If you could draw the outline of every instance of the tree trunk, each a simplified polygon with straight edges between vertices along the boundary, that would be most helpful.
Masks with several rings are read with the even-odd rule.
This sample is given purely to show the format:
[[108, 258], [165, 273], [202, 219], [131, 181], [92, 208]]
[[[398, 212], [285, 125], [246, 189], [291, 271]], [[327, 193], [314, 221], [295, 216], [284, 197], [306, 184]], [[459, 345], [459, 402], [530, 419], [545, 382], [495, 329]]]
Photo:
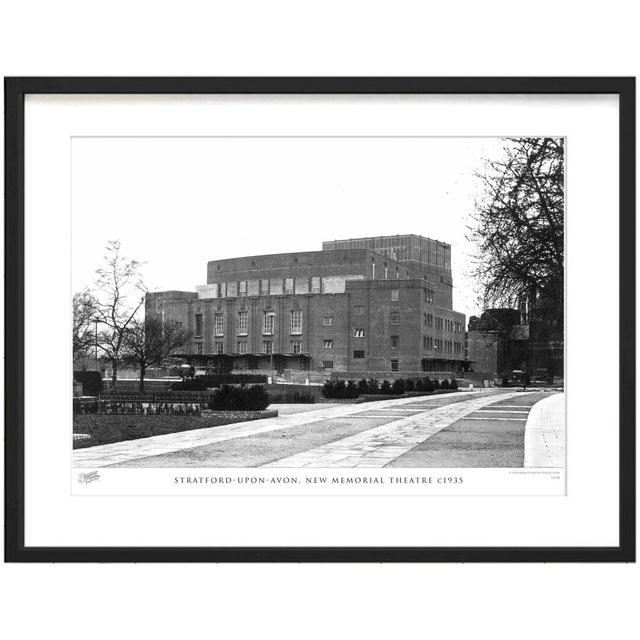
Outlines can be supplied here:
[[116, 360], [112, 360], [112, 393], [116, 393], [117, 389], [117, 378], [118, 364]]
[[139, 389], [139, 393], [143, 394], [145, 392], [144, 381], [146, 369], [145, 365], [141, 365], [140, 368]]

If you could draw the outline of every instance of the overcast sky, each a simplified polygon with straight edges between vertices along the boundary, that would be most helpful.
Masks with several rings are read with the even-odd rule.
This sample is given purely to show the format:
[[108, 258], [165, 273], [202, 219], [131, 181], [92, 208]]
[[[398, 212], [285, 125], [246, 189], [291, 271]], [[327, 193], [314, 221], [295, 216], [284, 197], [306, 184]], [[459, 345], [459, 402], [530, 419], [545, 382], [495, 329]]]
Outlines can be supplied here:
[[72, 145], [72, 204], [73, 288], [75, 292], [92, 283], [103, 256], [106, 240], [119, 239], [127, 256], [145, 262], [144, 277], [150, 290], [178, 289], [191, 290], [206, 282], [206, 262], [213, 259], [284, 252], [321, 250], [322, 240], [413, 233], [451, 243], [455, 308], [468, 316], [478, 312], [473, 281], [467, 275], [472, 248], [464, 237], [480, 186], [473, 173], [483, 167], [483, 158], [500, 156], [503, 142], [493, 138], [322, 138], [74, 138]]

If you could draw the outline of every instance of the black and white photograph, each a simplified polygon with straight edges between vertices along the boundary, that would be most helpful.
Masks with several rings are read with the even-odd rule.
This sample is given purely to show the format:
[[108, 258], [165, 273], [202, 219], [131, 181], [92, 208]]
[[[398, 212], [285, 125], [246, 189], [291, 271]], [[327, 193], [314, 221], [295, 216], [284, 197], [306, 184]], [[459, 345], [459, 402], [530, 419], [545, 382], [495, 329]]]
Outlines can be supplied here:
[[448, 470], [446, 483], [463, 482], [456, 469], [545, 469], [556, 476], [548, 491], [564, 493], [565, 444], [564, 279], [565, 141], [563, 137], [281, 136], [166, 137], [76, 137], [71, 140], [71, 196], [73, 343], [73, 469], [79, 485], [86, 485], [103, 470], [127, 467], [183, 469], [186, 483], [193, 468], [378, 469]]
[[[9, 538], [19, 557], [179, 559], [285, 561], [547, 560], [627, 558], [633, 506], [630, 493], [633, 356], [628, 324], [633, 300], [627, 283], [634, 258], [630, 217], [628, 84], [624, 79], [233, 79], [134, 79], [12, 79], [8, 129], [17, 133], [6, 149], [16, 157], [7, 179], [13, 256], [10, 260], [9, 341], [8, 414], [19, 428], [7, 431], [10, 514], [16, 512]], [[591, 314], [595, 298], [602, 301], [601, 313]]]

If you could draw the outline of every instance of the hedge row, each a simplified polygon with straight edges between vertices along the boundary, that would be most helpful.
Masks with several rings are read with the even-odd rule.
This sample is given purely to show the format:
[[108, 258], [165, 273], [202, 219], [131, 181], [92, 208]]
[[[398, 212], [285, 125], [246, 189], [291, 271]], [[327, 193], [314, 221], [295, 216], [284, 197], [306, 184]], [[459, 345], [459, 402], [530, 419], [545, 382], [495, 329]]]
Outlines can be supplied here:
[[415, 379], [398, 379], [391, 382], [385, 379], [380, 383], [374, 379], [362, 379], [356, 383], [354, 380], [326, 381], [321, 392], [325, 398], [356, 398], [362, 394], [402, 395], [406, 392], [421, 391], [430, 392], [440, 389], [446, 390], [459, 388], [456, 379], [449, 380], [445, 379], [441, 381], [426, 377]]
[[211, 394], [209, 400], [209, 408], [213, 410], [246, 410], [253, 411], [266, 409], [269, 405], [270, 401], [268, 394], [262, 386], [256, 385], [247, 387], [243, 386], [239, 386], [223, 385], [221, 388]]
[[259, 384], [267, 382], [267, 376], [259, 374], [208, 374], [206, 375], [197, 375], [191, 379], [186, 379], [181, 382], [176, 382], [171, 385], [171, 391], [203, 391], [209, 388], [217, 388], [226, 385], [230, 385]]

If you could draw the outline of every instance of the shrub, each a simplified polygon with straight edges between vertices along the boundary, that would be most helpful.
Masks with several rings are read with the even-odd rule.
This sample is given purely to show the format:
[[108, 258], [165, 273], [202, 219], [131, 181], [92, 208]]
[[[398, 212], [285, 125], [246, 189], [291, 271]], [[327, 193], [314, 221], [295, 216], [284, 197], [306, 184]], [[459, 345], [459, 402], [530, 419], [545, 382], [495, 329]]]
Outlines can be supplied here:
[[359, 395], [358, 385], [353, 380], [349, 380], [347, 384], [344, 380], [333, 381], [327, 380], [323, 386], [322, 393], [325, 398], [334, 398], [338, 399], [351, 398], [357, 398]]
[[504, 375], [502, 379], [502, 386], [504, 387], [508, 387], [509, 385], [509, 381], [508, 376]]
[[391, 394], [392, 392], [392, 387], [389, 381], [387, 380], [383, 380], [380, 386], [380, 388], [379, 392], [382, 394]]
[[415, 390], [418, 391], [424, 391], [424, 384], [422, 379], [417, 379], [415, 383]]
[[434, 379], [432, 383], [434, 391], [435, 390], [440, 389], [440, 384], [437, 378], [435, 379]]
[[444, 379], [440, 384], [440, 389], [445, 390], [451, 389], [449, 381], [446, 379]]
[[346, 386], [345, 393], [345, 398], [356, 398], [359, 396], [359, 392], [358, 388], [356, 384], [353, 380], [349, 380]]
[[435, 388], [435, 387], [434, 383], [428, 376], [423, 379], [423, 390], [427, 392], [433, 392]]
[[211, 395], [209, 402], [209, 408], [216, 410], [246, 410], [253, 411], [265, 409], [269, 404], [269, 395], [262, 386], [256, 385], [248, 387], [224, 385]]
[[407, 379], [405, 382], [405, 391], [415, 391], [416, 389], [416, 382], [412, 379]]
[[453, 390], [457, 390], [459, 387], [457, 380], [454, 378], [453, 377], [451, 381], [450, 388]]
[[392, 393], [397, 394], [403, 394], [405, 391], [405, 380], [403, 379], [398, 379], [393, 382], [392, 389]]
[[358, 392], [363, 394], [368, 392], [368, 384], [367, 380], [363, 378], [357, 383]]
[[102, 390], [102, 377], [100, 371], [74, 371], [73, 374], [74, 381], [81, 383], [83, 386], [83, 395], [91, 396], [100, 395]]
[[368, 379], [367, 382], [367, 393], [372, 394], [376, 394], [380, 392], [379, 385], [377, 379]]

